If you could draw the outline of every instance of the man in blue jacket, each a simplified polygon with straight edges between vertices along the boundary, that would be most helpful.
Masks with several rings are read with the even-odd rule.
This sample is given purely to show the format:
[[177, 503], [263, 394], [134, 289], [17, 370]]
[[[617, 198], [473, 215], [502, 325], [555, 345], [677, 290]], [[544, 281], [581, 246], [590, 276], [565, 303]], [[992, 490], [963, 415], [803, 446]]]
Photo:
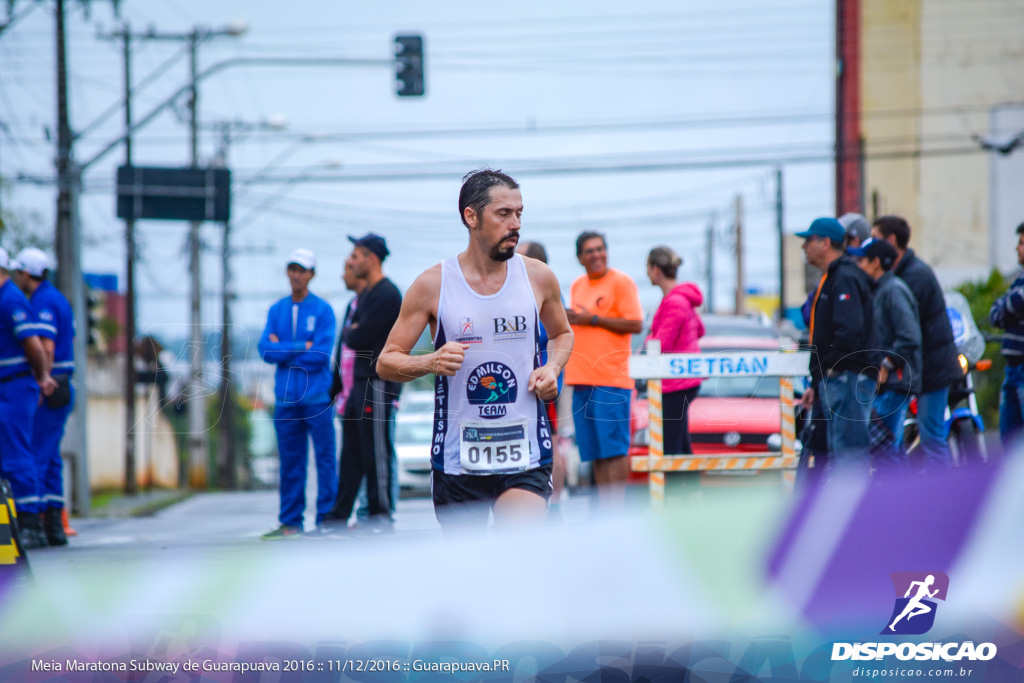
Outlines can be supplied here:
[[63, 526], [62, 515], [64, 506], [63, 483], [63, 465], [60, 447], [66, 424], [74, 405], [75, 393], [71, 378], [75, 370], [73, 344], [75, 333], [73, 312], [70, 304], [63, 294], [46, 279], [50, 266], [48, 256], [38, 248], [26, 248], [20, 252], [12, 267], [14, 281], [28, 299], [36, 319], [36, 332], [42, 344], [51, 373], [58, 386], [55, 391], [38, 405], [33, 422], [32, 446], [36, 460], [41, 512], [46, 539], [50, 546], [65, 546], [68, 542]]
[[[995, 301], [990, 311], [991, 324], [1006, 331], [1002, 344], [1002, 352], [1005, 362], [1005, 368], [1000, 405], [999, 423], [1001, 440], [1005, 446], [1019, 435], [1024, 426], [1024, 270], [1017, 276], [1007, 292]], [[1019, 264], [1024, 267], [1024, 222], [1015, 229], [1018, 236], [1016, 250]]]
[[27, 299], [10, 278], [8, 253], [0, 247], [0, 478], [9, 480], [17, 511], [20, 540], [26, 550], [48, 546], [42, 519], [43, 508], [39, 495], [38, 470], [32, 447], [33, 421], [42, 391], [44, 397], [52, 395], [57, 385], [50, 375], [49, 363], [39, 336], [40, 323], [36, 320]]
[[308, 443], [312, 437], [316, 463], [318, 487], [316, 522], [319, 526], [334, 504], [336, 492], [335, 436], [330, 392], [332, 383], [331, 356], [336, 324], [333, 310], [326, 302], [309, 292], [309, 283], [315, 275], [315, 257], [310, 250], [296, 249], [288, 259], [287, 274], [293, 294], [275, 303], [270, 309], [267, 324], [257, 347], [264, 361], [276, 365], [274, 418], [280, 457], [280, 527], [262, 536], [266, 540], [298, 538], [303, 532]]
[[922, 376], [920, 392], [918, 396], [918, 423], [924, 463], [928, 467], [951, 467], [953, 463], [948, 441], [948, 427], [945, 420], [950, 386], [964, 376], [958, 358], [958, 352], [946, 308], [944, 295], [933, 270], [908, 247], [911, 229], [906, 220], [898, 216], [882, 216], [875, 221], [872, 228], [873, 237], [885, 240], [895, 247], [898, 257], [893, 268], [894, 274], [905, 282], [917, 300], [922, 338]]
[[803, 395], [803, 406], [809, 409], [819, 391], [822, 406], [831, 416], [828, 426], [830, 470], [868, 473], [870, 439], [868, 427], [876, 380], [872, 285], [871, 281], [844, 250], [845, 230], [836, 218], [817, 218], [806, 231], [795, 234], [805, 239], [803, 247], [807, 262], [824, 272], [812, 302], [809, 342], [811, 349], [810, 372], [813, 385]]

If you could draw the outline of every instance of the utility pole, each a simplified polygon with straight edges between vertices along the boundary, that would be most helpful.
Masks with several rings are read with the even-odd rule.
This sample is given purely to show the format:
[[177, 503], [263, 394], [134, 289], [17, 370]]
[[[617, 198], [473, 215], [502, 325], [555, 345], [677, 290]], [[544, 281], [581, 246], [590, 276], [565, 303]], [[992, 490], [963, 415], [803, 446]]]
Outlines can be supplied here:
[[[201, 327], [200, 223], [195, 221], [190, 223], [189, 240], [191, 284], [191, 338], [192, 354], [190, 387], [192, 396], [189, 405], [189, 485], [194, 488], [205, 488], [207, 484], [207, 464], [205, 398], [200, 390], [205, 356]], [[198, 135], [198, 81], [197, 49], [200, 38], [199, 28], [194, 28], [187, 38], [190, 54], [190, 81], [191, 85], [189, 101], [190, 123], [190, 164], [193, 169], [199, 167]]]
[[80, 227], [76, 210], [81, 175], [72, 155], [73, 137], [69, 120], [67, 65], [64, 0], [55, 0], [55, 29], [57, 85], [57, 154], [56, 165], [58, 188], [55, 235], [55, 249], [58, 265], [58, 288], [68, 299], [72, 307], [77, 333], [74, 338], [73, 351], [77, 366], [75, 376], [77, 397], [72, 419], [68, 425], [61, 451], [70, 450], [74, 456], [74, 503], [81, 515], [86, 516], [90, 513], [91, 501], [87, 447], [87, 406], [88, 402], [87, 371], [88, 344], [86, 307], [80, 257]]
[[785, 250], [784, 217], [783, 192], [783, 171], [781, 166], [776, 166], [776, 217], [779, 253], [779, 311], [778, 318], [780, 322], [785, 319], [786, 307], [786, 273]]
[[223, 290], [222, 294], [221, 381], [221, 400], [222, 412], [219, 423], [218, 466], [218, 478], [220, 487], [232, 491], [237, 484], [234, 433], [234, 407], [232, 395], [230, 364], [232, 355], [231, 344], [231, 306], [233, 299], [231, 265], [231, 246], [230, 242], [231, 222], [227, 220], [224, 224], [222, 251], [222, 266]]
[[[136, 391], [135, 348], [136, 325], [135, 276], [136, 247], [135, 242], [135, 222], [132, 217], [125, 220], [125, 240], [126, 298], [124, 367], [125, 437], [125, 495], [137, 494], [136, 453]], [[132, 37], [129, 26], [126, 21], [120, 30], [99, 37], [107, 39], [121, 39], [124, 77], [125, 166], [132, 167], [131, 46]]]
[[742, 195], [737, 195], [735, 202], [735, 243], [736, 277], [735, 312], [738, 316], [744, 312], [745, 304], [745, 289], [743, 259], [743, 199]]
[[714, 272], [713, 268], [714, 260], [714, 245], [715, 231], [717, 220], [717, 216], [713, 213], [709, 219], [706, 234], [706, 262], [707, 292], [707, 309], [709, 313], [714, 313]]

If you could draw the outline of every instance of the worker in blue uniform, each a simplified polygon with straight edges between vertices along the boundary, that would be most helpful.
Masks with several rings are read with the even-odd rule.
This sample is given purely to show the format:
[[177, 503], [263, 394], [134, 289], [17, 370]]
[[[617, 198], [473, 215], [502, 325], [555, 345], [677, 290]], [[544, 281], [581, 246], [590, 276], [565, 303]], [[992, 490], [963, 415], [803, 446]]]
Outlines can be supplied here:
[[27, 299], [10, 279], [10, 262], [8, 253], [0, 247], [0, 477], [9, 480], [18, 514], [18, 530], [23, 547], [30, 549], [48, 546], [42, 522], [37, 470], [31, 442], [33, 423], [41, 391], [47, 397], [54, 392], [56, 384], [50, 375], [45, 352], [38, 335], [38, 326]]
[[336, 323], [332, 307], [309, 291], [309, 283], [315, 275], [316, 256], [307, 249], [296, 249], [289, 258], [286, 272], [293, 292], [272, 306], [258, 348], [264, 361], [276, 365], [274, 419], [280, 458], [280, 527], [262, 536], [264, 540], [297, 538], [302, 536], [309, 438], [313, 441], [318, 486], [316, 524], [320, 525], [334, 504], [337, 487], [333, 415], [330, 392], [332, 382], [331, 359]]
[[64, 295], [46, 279], [50, 266], [48, 256], [38, 248], [26, 248], [20, 252], [11, 265], [12, 279], [28, 299], [35, 318], [36, 331], [44, 349], [51, 374], [57, 385], [55, 391], [38, 405], [33, 423], [32, 446], [36, 461], [41, 509], [46, 540], [50, 546], [62, 546], [68, 543], [63, 525], [62, 514], [64, 507], [63, 482], [63, 464], [60, 447], [66, 424], [74, 405], [75, 393], [71, 380], [74, 369], [73, 340], [75, 333], [73, 310]]

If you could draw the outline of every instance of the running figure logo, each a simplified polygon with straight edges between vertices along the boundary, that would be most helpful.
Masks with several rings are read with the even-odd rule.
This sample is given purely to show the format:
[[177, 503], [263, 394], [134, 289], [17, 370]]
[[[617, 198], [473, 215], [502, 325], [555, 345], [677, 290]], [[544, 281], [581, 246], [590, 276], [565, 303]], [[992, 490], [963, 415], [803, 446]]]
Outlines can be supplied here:
[[949, 582], [948, 576], [941, 572], [896, 572], [891, 575], [897, 595], [894, 608], [888, 624], [881, 634], [922, 635], [932, 628], [936, 614], [937, 604], [935, 600], [945, 600]]

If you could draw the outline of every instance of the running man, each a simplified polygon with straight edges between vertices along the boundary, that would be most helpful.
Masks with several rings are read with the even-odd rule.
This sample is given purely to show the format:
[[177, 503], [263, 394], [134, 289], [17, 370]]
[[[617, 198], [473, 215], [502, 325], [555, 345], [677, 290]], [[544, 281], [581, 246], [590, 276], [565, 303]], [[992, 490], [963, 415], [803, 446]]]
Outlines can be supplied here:
[[[516, 254], [523, 202], [517, 181], [502, 172], [484, 168], [466, 175], [459, 197], [460, 216], [470, 235], [467, 249], [422, 273], [411, 286], [376, 367], [382, 379], [404, 382], [435, 373], [435, 410], [432, 455], [432, 496], [438, 521], [447, 532], [458, 524], [483, 529], [491, 509], [499, 526], [520, 518], [543, 522], [551, 490], [552, 435], [544, 403], [557, 397], [557, 379], [572, 352], [573, 335], [565, 314], [556, 277], [546, 264]], [[413, 356], [411, 351], [429, 324], [435, 350], [429, 354]], [[547, 363], [540, 364], [539, 322], [544, 324], [549, 336]]]
[[934, 597], [939, 591], [938, 587], [933, 591], [928, 590], [934, 583], [935, 579], [934, 575], [928, 575], [924, 581], [912, 581], [905, 594], [904, 597], [909, 597], [917, 585], [918, 588], [916, 593], [909, 601], [898, 617], [890, 624], [889, 629], [893, 632], [897, 623], [906, 616], [908, 621], [913, 617], [930, 612], [932, 608], [921, 601], [926, 597]]

